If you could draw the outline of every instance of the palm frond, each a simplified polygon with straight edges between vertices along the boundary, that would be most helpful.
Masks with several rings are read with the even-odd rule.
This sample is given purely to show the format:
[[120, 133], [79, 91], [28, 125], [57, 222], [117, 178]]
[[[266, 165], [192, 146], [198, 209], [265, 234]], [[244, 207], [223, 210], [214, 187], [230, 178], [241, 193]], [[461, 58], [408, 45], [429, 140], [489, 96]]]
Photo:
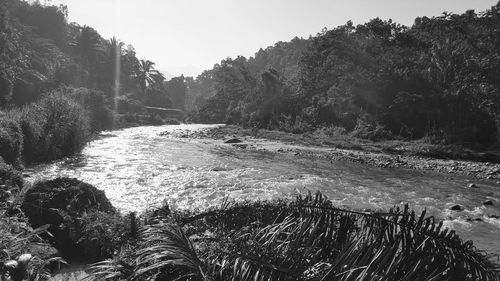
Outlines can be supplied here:
[[199, 258], [191, 242], [182, 229], [178, 226], [160, 221], [158, 224], [147, 226], [141, 235], [146, 242], [146, 247], [137, 252], [137, 265], [140, 269], [133, 274], [132, 279], [136, 279], [143, 276], [154, 274], [161, 269], [166, 267], [181, 268], [202, 277], [206, 275], [203, 270], [203, 263]]
[[180, 226], [162, 221], [146, 227], [142, 234], [143, 240], [133, 262], [134, 272], [129, 279], [147, 279], [232, 280], [399, 280], [499, 280], [498, 265], [491, 262], [485, 254], [477, 250], [470, 241], [464, 243], [454, 231], [446, 229], [432, 217], [427, 217], [425, 211], [418, 215], [407, 207], [392, 209], [385, 213], [364, 212], [337, 208], [325, 197], [321, 193], [299, 197], [293, 203], [256, 203], [228, 206], [218, 210], [210, 210], [204, 213], [177, 219], [195, 241], [194, 245]]

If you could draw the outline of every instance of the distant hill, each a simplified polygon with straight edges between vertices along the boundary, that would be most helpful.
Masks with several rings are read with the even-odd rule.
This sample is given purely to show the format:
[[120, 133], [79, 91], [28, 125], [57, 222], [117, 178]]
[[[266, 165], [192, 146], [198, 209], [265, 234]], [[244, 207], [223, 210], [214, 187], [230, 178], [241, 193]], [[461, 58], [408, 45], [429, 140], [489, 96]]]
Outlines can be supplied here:
[[500, 3], [488, 10], [478, 13], [471, 10], [463, 14], [443, 13], [441, 17], [417, 18], [413, 26], [407, 27], [388, 20], [374, 19], [362, 25], [355, 26], [350, 22], [331, 30], [323, 30], [315, 36], [307, 39], [295, 38], [289, 42], [280, 42], [270, 47], [260, 50], [251, 58], [240, 57], [224, 60], [188, 83], [187, 107], [192, 111], [192, 120], [199, 122], [229, 123], [295, 132], [306, 132], [325, 128], [332, 132], [344, 132], [361, 138], [378, 139], [404, 138], [411, 139], [425, 138], [430, 141], [444, 143], [486, 144], [498, 144], [500, 123]]

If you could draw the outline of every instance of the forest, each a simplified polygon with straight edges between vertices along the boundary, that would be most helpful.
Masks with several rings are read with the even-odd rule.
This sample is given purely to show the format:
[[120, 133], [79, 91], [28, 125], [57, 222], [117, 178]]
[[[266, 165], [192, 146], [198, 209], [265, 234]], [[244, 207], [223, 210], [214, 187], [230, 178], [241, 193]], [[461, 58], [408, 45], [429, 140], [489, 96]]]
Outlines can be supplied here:
[[187, 108], [192, 111], [192, 121], [238, 124], [243, 126], [281, 130], [298, 133], [315, 131], [320, 128], [326, 129], [333, 134], [343, 134], [375, 140], [392, 139], [424, 139], [430, 142], [447, 144], [456, 143], [473, 146], [490, 146], [498, 143], [500, 119], [500, 2], [489, 10], [477, 13], [471, 9], [463, 14], [443, 13], [441, 17], [417, 17], [412, 27], [407, 27], [391, 21], [377, 18], [356, 26], [351, 22], [330, 30], [325, 29], [307, 39], [297, 38], [260, 50], [251, 58], [240, 57], [226, 59], [195, 79], [188, 79], [188, 97]]
[[146, 113], [143, 106], [151, 106], [183, 109], [186, 92], [185, 80], [183, 76], [166, 81], [163, 75], [155, 69], [155, 63], [146, 59], [138, 59], [132, 45], [127, 45], [115, 38], [105, 39], [93, 28], [67, 22], [68, 11], [65, 6], [44, 5], [36, 1], [5, 0], [0, 3], [0, 156], [8, 163], [18, 165], [22, 163], [30, 164], [53, 160], [78, 152], [94, 133], [106, 129], [144, 123], [149, 124], [162, 124], [163, 119]]

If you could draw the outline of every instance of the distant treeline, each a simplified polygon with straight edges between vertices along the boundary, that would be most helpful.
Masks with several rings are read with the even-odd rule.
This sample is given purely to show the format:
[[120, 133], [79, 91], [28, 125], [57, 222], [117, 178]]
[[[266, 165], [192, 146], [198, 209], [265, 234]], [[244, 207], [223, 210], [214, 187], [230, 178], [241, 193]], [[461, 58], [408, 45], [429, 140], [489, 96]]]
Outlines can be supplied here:
[[354, 26], [351, 21], [332, 30], [324, 30], [316, 36], [305, 39], [295, 38], [289, 42], [279, 42], [275, 46], [259, 51], [249, 59], [242, 57], [224, 60], [195, 79], [188, 79], [188, 97], [186, 106], [193, 111], [192, 120], [199, 122], [223, 122], [296, 132], [312, 131], [319, 128], [330, 128], [333, 132], [348, 133], [354, 136], [373, 139], [402, 138], [413, 139], [426, 138], [430, 141], [446, 143], [468, 143], [488, 145], [498, 143], [500, 120], [500, 2], [489, 10], [479, 13], [470, 10], [461, 15], [446, 13], [439, 17], [429, 18], [417, 18], [412, 27], [406, 27], [388, 20], [374, 19], [365, 24]]
[[137, 59], [134, 49], [131, 45], [126, 46], [116, 38], [104, 39], [93, 28], [67, 22], [67, 8], [63, 6], [43, 5], [36, 1], [4, 0], [0, 2], [0, 157], [11, 164], [23, 160], [28, 163], [52, 160], [77, 152], [87, 140], [92, 132], [112, 128], [115, 117], [113, 113], [118, 113], [126, 117], [118, 120], [136, 120], [138, 116], [147, 115], [143, 105], [150, 105], [158, 107], [170, 107], [183, 109], [187, 89], [184, 77], [176, 77], [167, 82], [161, 73], [155, 70], [153, 61]]

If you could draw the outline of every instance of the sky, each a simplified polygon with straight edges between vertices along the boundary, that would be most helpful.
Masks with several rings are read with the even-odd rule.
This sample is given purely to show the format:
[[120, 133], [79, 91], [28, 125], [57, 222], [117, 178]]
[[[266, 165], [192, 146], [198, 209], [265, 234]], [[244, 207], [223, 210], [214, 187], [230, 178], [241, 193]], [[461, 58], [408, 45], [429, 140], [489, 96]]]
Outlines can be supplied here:
[[444, 11], [458, 13], [462, 13], [469, 9], [483, 11], [496, 4], [498, 0], [267, 0], [51, 0], [45, 0], [55, 5], [64, 4], [69, 8], [69, 21], [93, 27], [106, 39], [115, 36], [127, 44], [133, 44], [139, 58], [148, 59], [156, 63], [156, 68], [164, 73], [174, 75], [196, 76], [204, 70], [211, 68], [223, 59], [240, 55], [247, 57], [253, 56], [260, 48], [265, 48], [281, 41], [288, 41], [296, 36], [307, 38], [311, 35], [315, 35], [325, 27], [331, 29], [352, 20], [356, 24], [362, 24], [373, 18], [391, 19], [396, 22], [411, 26], [417, 16], [438, 16]]

